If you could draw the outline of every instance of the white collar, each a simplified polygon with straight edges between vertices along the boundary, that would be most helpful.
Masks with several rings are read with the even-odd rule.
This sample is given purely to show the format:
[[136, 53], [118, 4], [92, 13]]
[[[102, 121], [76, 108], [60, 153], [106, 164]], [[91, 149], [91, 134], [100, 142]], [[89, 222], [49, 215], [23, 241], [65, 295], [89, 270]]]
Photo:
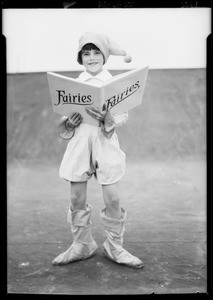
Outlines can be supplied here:
[[112, 76], [109, 72], [109, 71], [105, 69], [104, 68], [101, 72], [94, 76], [93, 76], [89, 73], [86, 71], [82, 72], [79, 76], [79, 79], [83, 80], [81, 81], [86, 81], [90, 79], [95, 78], [104, 82], [112, 78]]

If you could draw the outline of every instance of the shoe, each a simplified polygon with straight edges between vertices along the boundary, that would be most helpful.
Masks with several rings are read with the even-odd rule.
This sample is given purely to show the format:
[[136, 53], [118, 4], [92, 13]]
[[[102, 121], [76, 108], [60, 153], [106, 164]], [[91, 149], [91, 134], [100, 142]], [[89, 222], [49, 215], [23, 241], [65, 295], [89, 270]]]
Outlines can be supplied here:
[[106, 240], [103, 245], [103, 251], [106, 256], [111, 260], [119, 264], [121, 264], [134, 268], [142, 268], [144, 265], [142, 261], [140, 259], [133, 255], [123, 248], [123, 237], [125, 229], [124, 224], [126, 217], [126, 213], [124, 209], [123, 208], [121, 209], [122, 213], [122, 215], [121, 219], [114, 219], [106, 216], [106, 208], [105, 208], [101, 210], [101, 216], [105, 230], [106, 236]]
[[86, 204], [86, 210], [80, 210], [72, 211], [70, 207], [68, 214], [68, 221], [71, 225], [71, 231], [73, 235], [73, 242], [71, 246], [64, 252], [58, 255], [52, 262], [55, 265], [62, 265], [70, 263], [75, 261], [84, 260], [94, 255], [97, 249], [97, 245], [95, 241], [92, 236], [91, 229], [91, 224], [92, 226], [91, 220], [92, 206]]

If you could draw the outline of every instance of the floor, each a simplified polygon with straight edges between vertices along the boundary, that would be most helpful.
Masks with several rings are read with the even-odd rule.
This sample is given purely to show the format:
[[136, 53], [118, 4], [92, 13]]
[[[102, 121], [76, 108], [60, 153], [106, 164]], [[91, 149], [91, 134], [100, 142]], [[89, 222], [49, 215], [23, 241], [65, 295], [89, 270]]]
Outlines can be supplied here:
[[51, 294], [67, 294], [71, 295], [80, 294], [145, 294], [205, 293], [207, 284], [206, 255], [206, 186], [205, 182], [206, 166], [204, 160], [190, 159], [171, 161], [128, 161], [125, 176], [120, 183], [121, 202], [127, 213], [126, 229], [124, 237], [124, 248], [143, 260], [145, 267], [141, 269], [134, 269], [111, 262], [104, 255], [101, 250], [101, 246], [105, 238], [99, 215], [103, 204], [101, 188], [93, 178], [89, 181], [87, 202], [93, 206], [92, 222], [93, 230], [93, 235], [99, 247], [98, 251], [92, 258], [63, 266], [54, 266], [50, 263], [56, 255], [68, 248], [72, 241], [69, 226], [66, 221], [67, 211], [69, 204], [69, 183], [58, 178], [58, 166], [34, 161], [14, 161], [8, 165], [7, 177], [8, 191], [7, 209], [8, 259], [8, 293]]

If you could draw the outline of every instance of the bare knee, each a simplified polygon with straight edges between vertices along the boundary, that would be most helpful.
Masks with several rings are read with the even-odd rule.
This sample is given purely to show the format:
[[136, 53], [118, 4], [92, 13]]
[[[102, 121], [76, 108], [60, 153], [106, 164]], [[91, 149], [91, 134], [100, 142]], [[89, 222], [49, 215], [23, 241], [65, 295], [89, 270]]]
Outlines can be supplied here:
[[115, 209], [119, 208], [120, 204], [120, 199], [119, 194], [115, 191], [108, 191], [104, 193], [104, 198], [106, 206]]
[[71, 196], [70, 194], [71, 199], [71, 203], [73, 211], [74, 210], [81, 210], [85, 208], [86, 198], [86, 188], [85, 190], [84, 186], [71, 184]]
[[84, 198], [81, 194], [77, 193], [72, 193], [71, 196], [71, 202], [73, 210], [83, 209], [85, 204], [85, 202]]
[[103, 187], [103, 192], [104, 200], [106, 207], [106, 214], [107, 216], [112, 218], [119, 219], [121, 218], [120, 199], [119, 195], [118, 184], [112, 184], [114, 185], [104, 186]]
[[110, 206], [115, 208], [119, 207], [120, 203], [120, 199], [118, 195], [111, 195], [108, 197], [108, 201], [107, 201], [109, 205]]

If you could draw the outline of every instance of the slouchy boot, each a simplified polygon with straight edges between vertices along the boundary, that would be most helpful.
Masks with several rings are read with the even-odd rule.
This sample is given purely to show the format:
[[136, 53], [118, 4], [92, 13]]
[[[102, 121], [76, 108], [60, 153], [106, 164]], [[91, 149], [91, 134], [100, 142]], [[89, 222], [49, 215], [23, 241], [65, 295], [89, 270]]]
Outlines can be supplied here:
[[72, 211], [70, 207], [68, 214], [67, 220], [71, 225], [71, 231], [73, 235], [73, 242], [68, 250], [58, 255], [52, 262], [54, 265], [58, 265], [67, 264], [75, 261], [82, 260], [86, 259], [92, 256], [95, 252], [97, 248], [97, 245], [92, 236], [91, 229], [91, 224], [90, 218], [91, 220], [92, 207], [86, 203], [86, 210], [80, 210]]
[[122, 215], [121, 219], [114, 219], [106, 216], [106, 208], [105, 208], [101, 210], [101, 215], [107, 238], [103, 245], [103, 251], [106, 256], [111, 260], [119, 264], [127, 265], [127, 266], [135, 268], [142, 268], [143, 266], [143, 262], [139, 259], [131, 254], [123, 248], [123, 237], [124, 231], [125, 229], [124, 224], [126, 217], [126, 213], [124, 209], [122, 207]]

